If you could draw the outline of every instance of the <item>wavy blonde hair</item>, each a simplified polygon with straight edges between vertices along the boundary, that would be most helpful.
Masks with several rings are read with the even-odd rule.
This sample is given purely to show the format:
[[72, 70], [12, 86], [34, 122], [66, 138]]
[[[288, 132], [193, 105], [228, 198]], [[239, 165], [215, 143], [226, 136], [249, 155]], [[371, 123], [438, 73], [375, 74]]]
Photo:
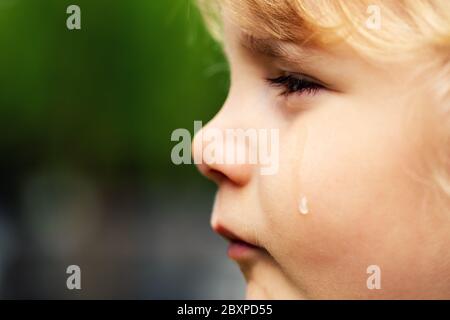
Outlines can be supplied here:
[[[273, 38], [279, 40], [323, 47], [337, 41], [345, 41], [360, 54], [377, 59], [389, 59], [410, 54], [416, 55], [422, 53], [429, 61], [422, 66], [420, 75], [432, 75], [432, 97], [439, 108], [435, 114], [443, 125], [434, 129], [439, 132], [434, 140], [424, 142], [433, 145], [427, 164], [432, 174], [433, 181], [430, 185], [439, 192], [439, 198], [449, 205], [450, 199], [450, 0], [286, 0], [196, 0], [199, 6], [210, 32], [220, 42], [222, 38], [222, 17], [225, 13], [245, 32], [260, 38]], [[380, 28], [372, 29], [366, 25], [371, 13], [370, 8], [379, 10], [381, 19]]]

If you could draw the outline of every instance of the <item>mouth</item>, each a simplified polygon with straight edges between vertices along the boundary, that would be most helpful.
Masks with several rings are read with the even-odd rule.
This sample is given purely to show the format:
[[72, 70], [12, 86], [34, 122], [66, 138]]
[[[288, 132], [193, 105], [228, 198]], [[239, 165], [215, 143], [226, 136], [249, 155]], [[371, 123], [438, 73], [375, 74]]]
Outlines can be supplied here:
[[229, 243], [227, 254], [230, 259], [237, 261], [242, 261], [249, 260], [258, 256], [262, 254], [267, 254], [266, 250], [255, 243], [247, 241], [237, 235], [225, 227], [221, 225], [217, 225], [213, 227], [214, 231], [227, 240]]

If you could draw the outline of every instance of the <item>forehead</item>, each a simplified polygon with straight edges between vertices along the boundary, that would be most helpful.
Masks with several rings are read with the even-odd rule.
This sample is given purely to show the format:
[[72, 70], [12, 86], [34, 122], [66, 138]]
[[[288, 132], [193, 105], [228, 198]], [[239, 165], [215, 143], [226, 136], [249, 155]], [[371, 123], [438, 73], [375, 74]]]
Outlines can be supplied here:
[[[334, 26], [343, 25], [342, 18], [338, 10], [331, 10], [333, 1], [325, 0], [304, 0], [300, 1], [292, 0], [210, 0], [219, 4], [222, 19], [230, 20], [245, 33], [249, 34], [258, 39], [275, 39], [280, 41], [300, 43], [303, 45], [320, 45], [340, 38], [339, 33]], [[326, 15], [323, 11], [327, 11]]]
[[258, 0], [243, 0], [239, 1], [227, 0], [219, 0], [221, 8], [222, 16], [238, 25], [245, 32], [253, 35], [258, 38], [272, 38], [285, 41], [292, 41], [299, 38], [302, 34], [308, 32], [308, 26], [304, 23], [304, 19], [299, 15], [299, 11], [294, 8], [292, 0], [280, 0], [276, 1]]
[[225, 16], [223, 21], [224, 29], [224, 40], [225, 50], [227, 54], [231, 54], [234, 50], [231, 48], [243, 49], [250, 54], [258, 56], [262, 56], [276, 60], [284, 65], [307, 65], [311, 64], [315, 65], [329, 63], [337, 59], [348, 55], [349, 49], [343, 42], [332, 46], [324, 47], [316, 45], [311, 42], [305, 43], [292, 40], [281, 40], [277, 38], [268, 36], [260, 37], [260, 33], [255, 35], [244, 29], [232, 20]]

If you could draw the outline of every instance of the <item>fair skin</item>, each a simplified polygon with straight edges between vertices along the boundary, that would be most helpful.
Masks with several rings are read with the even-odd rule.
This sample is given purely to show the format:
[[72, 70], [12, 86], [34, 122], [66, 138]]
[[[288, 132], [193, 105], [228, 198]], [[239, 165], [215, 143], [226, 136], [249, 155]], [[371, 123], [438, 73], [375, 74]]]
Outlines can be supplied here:
[[[427, 151], [421, 140], [435, 124], [426, 117], [415, 117], [411, 110], [429, 107], [429, 92], [417, 85], [413, 67], [421, 62], [409, 59], [399, 63], [374, 63], [356, 54], [345, 43], [335, 44], [326, 50], [285, 43], [284, 57], [273, 51], [274, 40], [250, 40], [240, 29], [225, 18], [225, 51], [231, 68], [231, 85], [228, 98], [220, 111], [203, 130], [235, 128], [280, 129], [279, 169], [276, 175], [262, 176], [256, 164], [199, 164], [200, 171], [219, 185], [211, 221], [214, 230], [228, 229], [241, 239], [260, 247], [244, 257], [235, 258], [247, 282], [246, 298], [253, 299], [332, 299], [338, 298], [363, 299], [450, 298], [449, 214], [435, 209], [426, 185], [422, 181], [428, 176], [420, 157]], [[305, 75], [325, 86], [313, 91], [281, 93], [287, 89], [271, 84], [265, 79], [279, 77], [286, 74]], [[368, 276], [366, 270], [369, 265], [379, 265], [383, 282], [380, 290], [368, 290], [366, 283]], [[298, 205], [301, 195], [308, 198], [309, 214], [299, 214]], [[194, 139], [194, 154], [201, 154], [200, 144]]]

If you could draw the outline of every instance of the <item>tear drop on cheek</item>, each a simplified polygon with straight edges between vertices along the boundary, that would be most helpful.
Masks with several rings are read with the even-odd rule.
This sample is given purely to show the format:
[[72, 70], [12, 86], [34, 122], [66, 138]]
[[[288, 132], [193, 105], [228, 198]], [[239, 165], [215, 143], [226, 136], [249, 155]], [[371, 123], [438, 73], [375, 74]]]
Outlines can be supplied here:
[[300, 213], [303, 215], [305, 215], [309, 213], [308, 202], [306, 197], [304, 196], [303, 195], [300, 199], [298, 208]]

